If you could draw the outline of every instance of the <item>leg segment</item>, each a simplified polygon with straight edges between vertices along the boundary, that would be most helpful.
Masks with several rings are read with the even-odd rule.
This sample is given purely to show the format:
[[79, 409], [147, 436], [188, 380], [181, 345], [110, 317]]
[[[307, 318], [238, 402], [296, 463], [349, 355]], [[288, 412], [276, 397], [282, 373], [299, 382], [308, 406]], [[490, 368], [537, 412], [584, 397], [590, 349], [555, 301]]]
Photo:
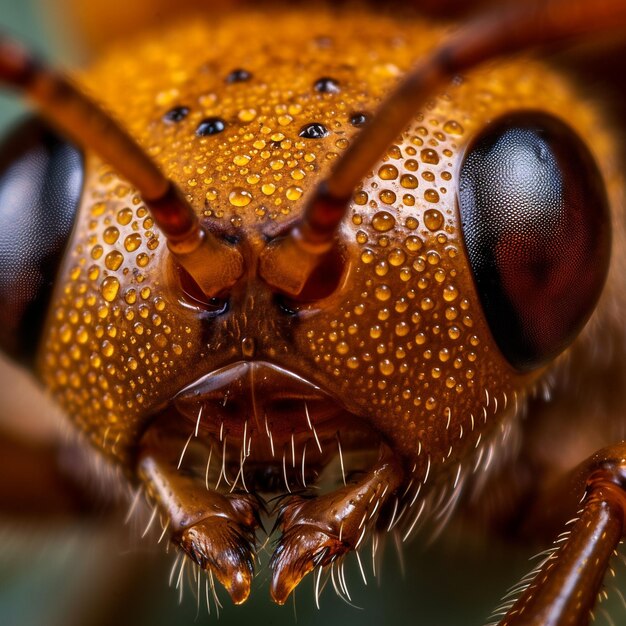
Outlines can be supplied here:
[[383, 446], [380, 458], [375, 467], [368, 472], [358, 481], [330, 493], [310, 499], [292, 495], [280, 510], [278, 522], [283, 532], [270, 563], [273, 573], [271, 589], [272, 598], [279, 604], [284, 604], [292, 590], [297, 586], [304, 576], [318, 566], [326, 566], [353, 550], [357, 549], [367, 530], [385, 504], [398, 488], [403, 480], [403, 471], [398, 461], [387, 447]]
[[259, 503], [254, 496], [244, 493], [221, 493], [213, 489], [205, 489], [205, 481], [179, 465], [180, 450], [187, 445], [176, 432], [147, 431], [142, 441], [139, 456], [139, 474], [150, 495], [168, 517], [172, 541], [181, 547], [202, 569], [211, 571], [230, 594], [234, 604], [242, 604], [248, 597], [254, 570], [255, 530], [259, 527]]
[[26, 441], [9, 433], [0, 432], [0, 517], [6, 520], [25, 520], [31, 518], [38, 521], [68, 518], [78, 518], [89, 514], [102, 513], [106, 508], [106, 502], [99, 502], [87, 482], [83, 484], [72, 479], [73, 464], [79, 467], [83, 459], [70, 448], [64, 448], [56, 442], [47, 443]]
[[[595, 603], [612, 555], [624, 535], [624, 523], [626, 508], [626, 444], [620, 444], [600, 451], [576, 469], [569, 478], [569, 488], [552, 498], [553, 503], [560, 502], [565, 513], [576, 502], [580, 503], [578, 517], [555, 551], [545, 562], [530, 584], [509, 610], [498, 626], [584, 626], [589, 624], [591, 611]], [[553, 517], [553, 511], [547, 510], [548, 518]]]

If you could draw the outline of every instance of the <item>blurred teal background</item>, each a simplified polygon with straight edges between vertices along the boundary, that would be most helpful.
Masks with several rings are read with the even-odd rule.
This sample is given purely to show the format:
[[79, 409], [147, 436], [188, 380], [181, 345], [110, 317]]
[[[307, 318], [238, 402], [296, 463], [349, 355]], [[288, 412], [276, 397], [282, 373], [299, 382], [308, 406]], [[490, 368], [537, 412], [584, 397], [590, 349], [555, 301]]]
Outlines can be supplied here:
[[[164, 557], [162, 548], [152, 549], [153, 542], [134, 540], [139, 535], [123, 528], [120, 519], [116, 525], [78, 522], [67, 526], [0, 527], [0, 626], [106, 626], [116, 624], [163, 626], [215, 623], [215, 614], [208, 618], [202, 606], [198, 613], [195, 600], [187, 588], [182, 606], [178, 606], [176, 591], [167, 587], [172, 554]], [[528, 560], [533, 548], [513, 548], [496, 539], [481, 538], [457, 529], [426, 549], [419, 538], [404, 550], [405, 574], [401, 574], [394, 547], [387, 547], [384, 571], [379, 582], [370, 578], [366, 588], [355, 567], [351, 567], [348, 579], [355, 603], [362, 609], [353, 608], [336, 598], [330, 585], [322, 595], [320, 611], [315, 608], [312, 579], [306, 580], [297, 591], [295, 603], [279, 608], [269, 602], [267, 573], [262, 570], [257, 578], [250, 601], [242, 607], [233, 607], [223, 595], [224, 605], [219, 621], [222, 626], [247, 624], [347, 626], [385, 624], [391, 626], [481, 626], [506, 589], [531, 567]], [[48, 14], [34, 1], [0, 0], [0, 27], [18, 36], [52, 59], [60, 58], [59, 46], [54, 44]], [[0, 134], [23, 110], [16, 97], [0, 93]], [[0, 370], [1, 381], [0, 419], [13, 374], [5, 368]], [[617, 619], [625, 617], [620, 609]]]

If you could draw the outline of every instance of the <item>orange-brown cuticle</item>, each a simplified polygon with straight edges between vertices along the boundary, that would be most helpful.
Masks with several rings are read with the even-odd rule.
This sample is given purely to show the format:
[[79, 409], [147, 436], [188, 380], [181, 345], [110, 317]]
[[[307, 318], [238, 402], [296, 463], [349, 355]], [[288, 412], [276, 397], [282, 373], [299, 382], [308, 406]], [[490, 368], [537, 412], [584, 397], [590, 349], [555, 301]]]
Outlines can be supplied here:
[[[270, 289], [254, 275], [255, 263], [247, 259], [246, 286], [238, 286], [227, 314], [214, 316], [185, 301], [179, 281], [166, 271], [164, 241], [140, 198], [107, 167], [89, 158], [83, 204], [54, 298], [40, 359], [41, 374], [68, 413], [97, 446], [123, 459], [152, 412], [189, 382], [240, 357], [243, 337], [254, 339], [256, 357], [296, 370], [368, 420], [412, 465], [458, 461], [497, 425], [503, 410], [528, 383], [501, 358], [483, 318], [464, 251], [456, 205], [457, 173], [466, 145], [485, 124], [507, 111], [539, 107], [554, 114], [573, 106], [571, 93], [544, 68], [528, 63], [521, 78], [513, 66], [501, 65], [452, 87], [420, 113], [354, 193], [341, 231], [351, 281], [289, 317], [281, 312]], [[122, 44], [82, 78], [142, 144], [203, 219], [239, 236], [239, 241], [262, 242], [298, 216], [336, 160], [394, 84], [442, 35], [431, 25], [385, 17], [375, 20], [357, 9], [338, 13], [321, 8], [313, 24], [302, 12], [249, 10], [213, 21], [181, 24], [150, 38]], [[196, 133], [208, 119], [216, 132]], [[581, 116], [582, 130], [593, 123]]]

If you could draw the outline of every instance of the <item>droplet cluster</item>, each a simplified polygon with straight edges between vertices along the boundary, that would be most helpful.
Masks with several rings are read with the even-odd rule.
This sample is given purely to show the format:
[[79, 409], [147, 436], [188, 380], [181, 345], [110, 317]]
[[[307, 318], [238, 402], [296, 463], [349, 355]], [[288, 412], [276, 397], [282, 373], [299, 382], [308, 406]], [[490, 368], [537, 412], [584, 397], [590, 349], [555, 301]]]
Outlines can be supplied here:
[[[167, 402], [184, 384], [240, 357], [242, 339], [254, 340], [257, 355], [307, 376], [343, 401], [350, 410], [364, 415], [408, 456], [427, 448], [434, 462], [460, 456], [479, 439], [486, 389], [495, 397], [523, 385], [499, 356], [482, 316], [463, 248], [455, 202], [458, 166], [465, 146], [486, 122], [511, 109], [541, 106], [556, 113], [572, 99], [568, 90], [543, 70], [527, 64], [521, 77], [514, 67], [504, 66], [457, 84], [422, 110], [354, 193], [346, 228], [350, 275], [340, 292], [301, 317], [282, 318], [272, 294], [259, 289], [240, 309], [232, 308], [223, 322], [210, 322], [184, 301], [159, 234], [141, 200], [105, 166], [89, 159], [86, 190], [77, 227], [62, 269], [42, 353], [43, 378], [78, 425], [102, 448], [123, 458], [152, 411]], [[249, 236], [299, 213], [309, 193], [324, 177], [399, 78], [440, 39], [441, 31], [427, 25], [372, 16], [353, 7], [332, 12], [319, 6], [314, 22], [303, 12], [244, 11], [209, 24], [196, 21], [119, 48], [83, 78], [88, 89], [97, 94], [175, 182], [204, 219], [224, 222], [239, 235]]]
[[60, 277], [62, 288], [57, 293], [53, 304], [50, 327], [45, 338], [42, 365], [46, 382], [66, 409], [95, 442], [109, 453], [121, 455], [132, 442], [146, 409], [163, 388], [172, 391], [177, 387], [175, 363], [189, 349], [191, 326], [186, 323], [184, 311], [172, 311], [172, 301], [163, 272], [161, 238], [140, 198], [108, 168], [89, 159], [87, 189], [79, 218], [80, 226], [68, 251]]
[[[124, 48], [102, 61], [86, 79], [87, 83], [128, 126], [170, 177], [178, 182], [205, 217], [237, 221], [237, 215], [247, 224], [290, 218], [301, 196], [314, 187], [370, 116], [401, 75], [412, 66], [416, 56], [431, 46], [427, 38], [389, 37], [399, 24], [388, 16], [373, 24], [367, 14], [355, 8], [345, 14], [346, 25], [342, 32], [337, 31], [337, 16], [322, 8], [312, 23], [304, 24], [302, 13], [281, 10], [242, 12], [207, 24], [197, 21], [140, 41], [131, 55]], [[372, 50], [368, 39], [376, 40], [379, 49]], [[362, 29], [366, 24], [367, 38]]]

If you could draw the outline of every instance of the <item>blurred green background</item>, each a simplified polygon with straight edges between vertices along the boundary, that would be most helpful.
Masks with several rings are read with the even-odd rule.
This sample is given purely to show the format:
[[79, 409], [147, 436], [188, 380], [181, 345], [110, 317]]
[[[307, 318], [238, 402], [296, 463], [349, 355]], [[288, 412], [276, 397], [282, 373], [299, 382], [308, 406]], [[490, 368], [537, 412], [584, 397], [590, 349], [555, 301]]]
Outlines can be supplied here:
[[[198, 611], [192, 594], [187, 590], [181, 607], [175, 590], [168, 588], [169, 569], [174, 557], [152, 547], [154, 542], [135, 540], [139, 533], [123, 528], [121, 520], [113, 528], [107, 524], [77, 522], [67, 526], [0, 526], [0, 626], [102, 626], [121, 624], [154, 626], [200, 624], [216, 620], [215, 615], [208, 617], [203, 607]], [[419, 538], [404, 550], [405, 571], [402, 576], [393, 545], [387, 547], [384, 571], [379, 582], [369, 577], [368, 587], [364, 586], [355, 567], [350, 567], [349, 580], [356, 609], [336, 598], [330, 585], [322, 595], [320, 611], [315, 608], [312, 580], [306, 580], [297, 591], [295, 603], [279, 608], [269, 602], [267, 573], [260, 571], [250, 601], [242, 607], [233, 607], [226, 598], [219, 622], [223, 626], [238, 624], [313, 625], [366, 625], [481, 626], [506, 589], [529, 569], [530, 548], [508, 546], [499, 540], [465, 534], [457, 529], [427, 548]], [[22, 38], [51, 59], [70, 58], [59, 44], [67, 39], [57, 32], [55, 44], [50, 18], [55, 6], [43, 10], [35, 0], [0, 0], [0, 27]], [[21, 382], [17, 392], [13, 372], [0, 362], [0, 417], [13, 406], [23, 408], [28, 382]], [[16, 98], [0, 92], [0, 135], [24, 110]]]

